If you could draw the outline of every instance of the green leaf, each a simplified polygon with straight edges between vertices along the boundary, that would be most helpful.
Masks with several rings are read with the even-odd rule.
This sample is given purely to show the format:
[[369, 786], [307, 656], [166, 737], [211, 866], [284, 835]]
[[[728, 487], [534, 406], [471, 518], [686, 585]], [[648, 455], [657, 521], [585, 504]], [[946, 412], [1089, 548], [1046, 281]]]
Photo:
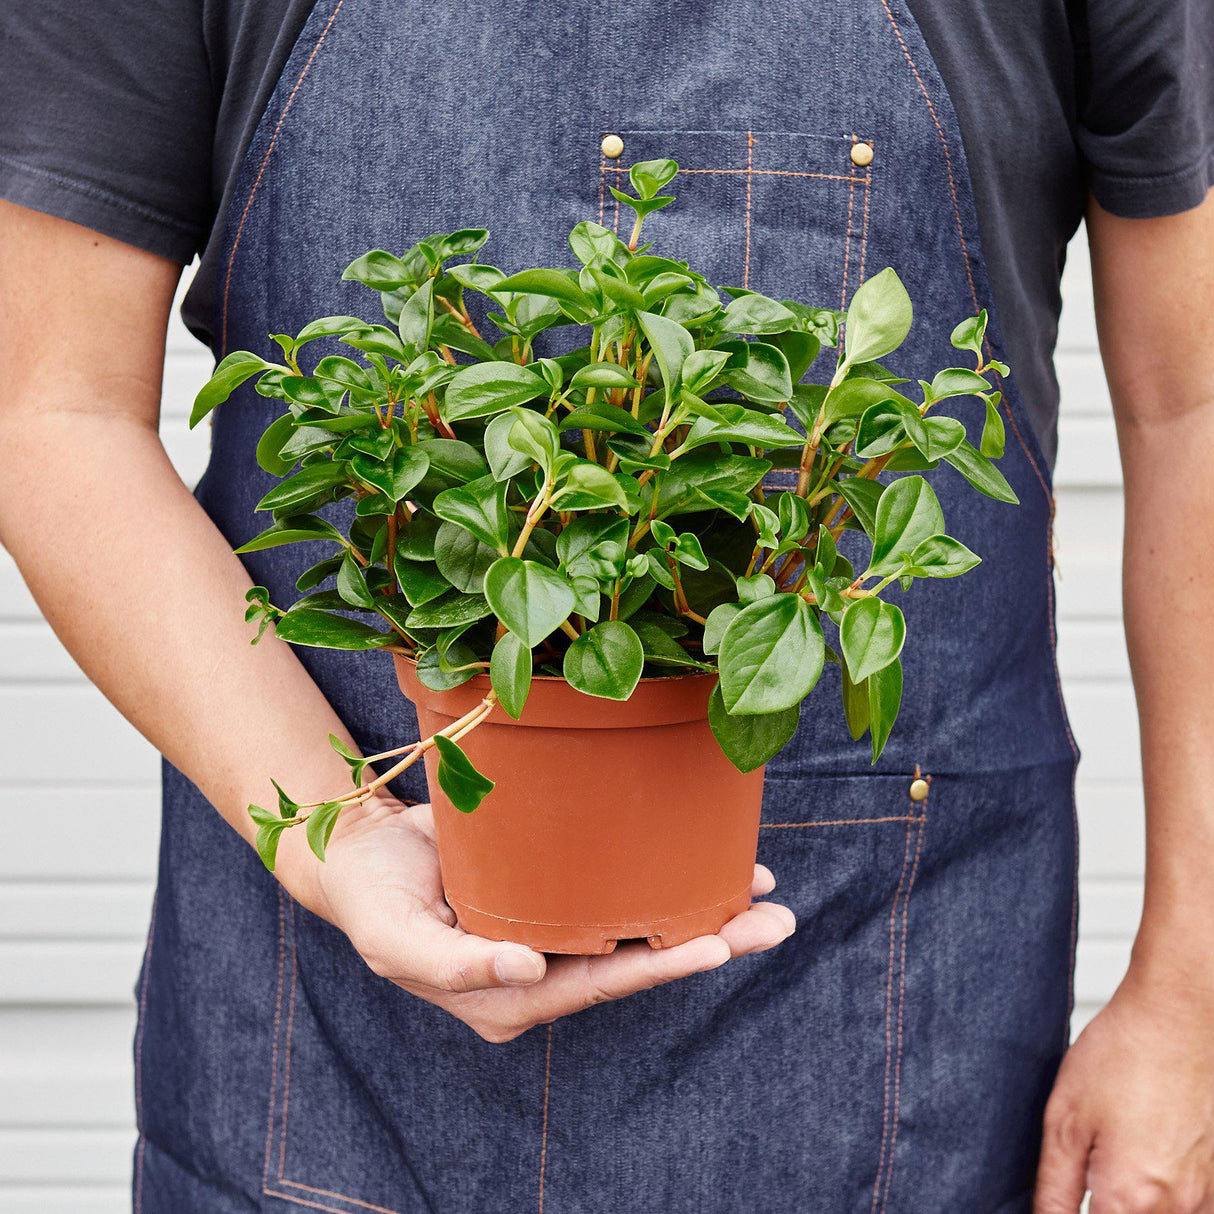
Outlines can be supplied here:
[[569, 465], [558, 481], [558, 487], [553, 499], [553, 507], [559, 511], [574, 511], [601, 508], [627, 509], [628, 501], [620, 482], [602, 466], [586, 460], [579, 460]]
[[636, 163], [631, 167], [629, 175], [632, 186], [643, 201], [655, 198], [660, 190], [674, 178], [678, 171], [678, 164], [670, 159], [657, 159]]
[[234, 351], [225, 357], [216, 367], [211, 377], [198, 393], [195, 399], [189, 421], [190, 428], [194, 427], [216, 407], [227, 400], [235, 389], [253, 376], [263, 371], [275, 369], [275, 365], [248, 351]]
[[635, 631], [620, 619], [597, 624], [571, 643], [564, 656], [563, 672], [567, 682], [577, 690], [589, 695], [615, 700], [628, 700], [640, 679], [644, 664], [644, 649]]
[[514, 422], [507, 436], [509, 445], [541, 466], [546, 474], [550, 474], [560, 449], [560, 438], [556, 427], [548, 418], [533, 410], [514, 407], [510, 410]]
[[530, 688], [532, 677], [532, 653], [513, 632], [506, 632], [495, 644], [491, 655], [490, 666], [491, 684], [504, 710], [516, 721], [521, 716]]
[[727, 401], [712, 401], [713, 409], [722, 420], [718, 421], [707, 417], [697, 417], [681, 446], [681, 450], [689, 450], [714, 442], [738, 442], [760, 448], [777, 448], [800, 447], [805, 443], [805, 438], [775, 415], [764, 413]]
[[[436, 564], [402, 558], [398, 554], [393, 565], [397, 583], [407, 602], [414, 608], [438, 597], [450, 588], [449, 580], [442, 574]], [[453, 530], [466, 537], [465, 531], [453, 526]], [[496, 559], [496, 554], [491, 554], [492, 559]]]
[[494, 477], [500, 481], [506, 481], [531, 466], [532, 458], [527, 454], [514, 448], [509, 441], [509, 434], [517, 419], [512, 412], [504, 412], [492, 418], [485, 429], [484, 442], [485, 454]]
[[275, 631], [279, 639], [292, 643], [315, 647], [345, 650], [368, 650], [392, 643], [395, 633], [380, 632], [366, 624], [327, 611], [296, 606], [277, 621]]
[[789, 401], [793, 395], [793, 386], [790, 368], [782, 351], [775, 345], [758, 342], [722, 342], [718, 348], [732, 353], [721, 381], [738, 390], [742, 395], [753, 401], [775, 404]]
[[753, 293], [739, 296], [732, 300], [716, 324], [725, 332], [761, 335], [777, 333], [797, 328], [799, 323], [794, 313], [782, 304], [764, 295]]
[[327, 462], [309, 465], [281, 482], [263, 496], [256, 506], [257, 511], [305, 511], [332, 500], [335, 490], [347, 482], [348, 474], [344, 464], [337, 462]]
[[439, 756], [437, 775], [439, 784], [455, 808], [463, 813], [474, 812], [495, 786], [494, 782], [484, 776], [476, 769], [458, 744], [439, 734], [434, 739]]
[[347, 551], [337, 573], [336, 586], [339, 594], [344, 601], [354, 607], [373, 609], [375, 602], [372, 596], [361, 568], [351, 552]]
[[921, 476], [908, 476], [889, 485], [881, 497], [876, 510], [875, 534], [868, 574], [882, 576], [895, 572], [921, 541], [945, 530], [944, 517], [935, 494], [928, 483]]
[[329, 802], [312, 809], [308, 814], [305, 828], [308, 843], [312, 851], [321, 861], [325, 860], [326, 848], [343, 807], [342, 802]]
[[506, 552], [509, 533], [509, 515], [506, 504], [507, 484], [496, 480], [490, 475], [444, 491], [436, 496], [433, 503], [433, 510], [438, 517], [461, 526], [483, 543], [501, 553]]
[[956, 326], [951, 335], [951, 343], [955, 348], [972, 350], [980, 359], [988, 320], [987, 312], [984, 308], [974, 317], [966, 319]]
[[639, 386], [638, 381], [626, 370], [617, 364], [608, 362], [593, 362], [579, 369], [573, 376], [569, 385], [571, 389], [578, 388], [595, 387], [609, 389], [634, 389]]
[[407, 627], [412, 630], [437, 628], [444, 629], [473, 623], [491, 614], [492, 610], [483, 595], [452, 591], [412, 609], [406, 621]]
[[945, 457], [957, 449], [961, 442], [965, 440], [965, 430], [963, 424], [957, 419], [946, 416], [929, 416], [922, 419], [923, 439], [918, 448], [928, 460], [936, 461]]
[[654, 353], [661, 375], [663, 384], [668, 395], [675, 392], [684, 363], [694, 351], [693, 338], [682, 325], [652, 312], [638, 311], [637, 321]]
[[931, 384], [930, 397], [933, 401], [955, 396], [970, 395], [979, 395], [990, 391], [990, 385], [984, 377], [973, 371], [963, 368], [945, 368], [936, 374]]
[[708, 616], [704, 627], [703, 652], [707, 655], [714, 655], [718, 653], [721, 641], [725, 632], [735, 616], [742, 610], [743, 604], [726, 602], [719, 605], [712, 610]]
[[332, 540], [344, 545], [346, 541], [342, 533], [324, 519], [310, 515], [279, 518], [272, 526], [234, 550], [238, 555], [267, 549], [295, 542], [315, 540]]
[[485, 574], [485, 596], [496, 617], [531, 650], [568, 619], [576, 604], [576, 596], [567, 579], [555, 571], [537, 562], [513, 557], [502, 557]]
[[903, 284], [892, 268], [886, 268], [864, 282], [856, 291], [847, 312], [845, 341], [846, 365], [881, 359], [899, 347], [909, 332], [913, 317], [912, 304]]
[[569, 303], [586, 312], [594, 312], [593, 303], [580, 286], [574, 272], [556, 269], [531, 269], [509, 276], [495, 285], [494, 290], [539, 295], [553, 298]]
[[580, 406], [561, 420], [559, 427], [560, 432], [577, 429], [641, 435], [651, 438], [651, 432], [626, 409], [606, 402], [596, 402], [589, 405]]
[[[445, 663], [443, 653], [437, 646], [427, 650], [419, 656], [417, 663], [417, 673], [419, 680], [424, 686], [436, 691], [449, 691], [464, 684], [481, 672], [477, 669], [467, 669], [453, 670]], [[468, 655], [474, 660], [475, 656], [468, 647], [457, 642], [446, 651], [447, 655], [459, 657], [461, 653]]]
[[350, 263], [342, 273], [342, 281], [357, 281], [377, 291], [391, 291], [413, 282], [415, 278], [415, 272], [408, 264], [392, 254], [376, 248], [367, 252]]
[[873, 758], [874, 764], [883, 750], [898, 714], [903, 690], [903, 674], [900, 660], [895, 662], [868, 678], [868, 706]]
[[498, 549], [487, 545], [457, 523], [443, 522], [435, 538], [434, 557], [440, 574], [459, 590], [468, 593], [479, 594], [483, 592], [484, 574], [501, 555]]
[[[262, 823], [258, 829], [255, 842], [256, 850], [267, 870], [273, 872], [275, 868], [277, 850], [282, 833], [287, 827], [286, 823], [279, 821]], [[250, 812], [258, 807], [250, 806]]]
[[905, 642], [905, 621], [900, 608], [874, 597], [853, 600], [844, 613], [840, 626], [840, 638], [843, 654], [853, 678], [859, 683], [897, 659]]
[[869, 728], [869, 687], [867, 682], [855, 683], [851, 680], [845, 657], [841, 663], [842, 671], [842, 694], [845, 717], [851, 737], [858, 741]]
[[980, 442], [980, 454], [993, 460], [1003, 456], [1005, 448], [1005, 427], [999, 406], [1003, 395], [997, 391], [984, 396], [986, 411], [985, 420]]
[[610, 230], [596, 223], [584, 220], [573, 228], [568, 239], [571, 250], [583, 265], [590, 265], [613, 259], [619, 250], [624, 248], [618, 237]]
[[747, 605], [730, 622], [721, 641], [718, 663], [721, 673], [721, 689], [726, 709], [734, 715], [760, 715], [798, 706], [816, 684], [824, 663], [825, 645], [817, 614], [799, 595], [777, 594]]
[[339, 336], [354, 329], [367, 327], [361, 318], [345, 315], [335, 315], [320, 318], [308, 323], [300, 330], [295, 339], [296, 349], [315, 339], [332, 336]]
[[1019, 504], [1019, 499], [1004, 476], [987, 457], [983, 455], [967, 441], [963, 441], [956, 450], [944, 457], [948, 463], [954, 466], [974, 488], [991, 498], [1011, 504]]
[[616, 577], [629, 535], [629, 523], [618, 516], [584, 515], [573, 520], [557, 536], [557, 553], [562, 567], [571, 577], [586, 576], [602, 579]]
[[374, 391], [374, 386], [367, 371], [353, 360], [340, 356], [329, 356], [320, 360], [314, 369], [313, 375], [316, 379], [330, 382], [345, 388], [368, 393]]
[[671, 468], [662, 478], [658, 498], [658, 516], [701, 511], [708, 505], [720, 505], [739, 518], [745, 518], [750, 506], [749, 493], [772, 467], [769, 461], [748, 456], [724, 454], [709, 450], [699, 450], [673, 461]]
[[359, 452], [351, 458], [351, 468], [361, 480], [379, 490], [394, 503], [404, 500], [408, 494], [425, 476], [429, 468], [429, 459], [425, 452], [415, 447], [402, 447], [394, 451], [390, 458], [382, 460]]
[[934, 535], [921, 542], [914, 550], [910, 557], [911, 567], [908, 571], [916, 576], [942, 578], [960, 576], [980, 564], [980, 558], [957, 539], [946, 535]]
[[267, 472], [276, 477], [284, 477], [289, 473], [295, 461], [283, 458], [281, 452], [284, 445], [295, 429], [297, 423], [294, 416], [289, 413], [278, 418], [265, 430], [256, 447], [256, 459], [259, 466]]
[[442, 412], [448, 421], [490, 416], [548, 394], [549, 388], [545, 379], [534, 371], [511, 362], [499, 361], [473, 364], [460, 370], [447, 385]]
[[702, 396], [712, 388], [729, 361], [731, 356], [729, 350], [695, 350], [684, 363], [682, 382], [686, 390], [697, 396]]
[[866, 533], [871, 536], [875, 535], [877, 509], [881, 498], [886, 490], [886, 484], [865, 478], [849, 477], [835, 482], [835, 487], [843, 499], [849, 506]]
[[795, 734], [799, 721], [799, 707], [791, 707], [767, 714], [740, 716], [731, 715], [726, 710], [720, 686], [713, 689], [709, 704], [709, 724], [722, 750], [731, 763], [741, 772], [750, 772], [762, 766], [783, 749]]
[[434, 319], [433, 278], [428, 278], [410, 297], [401, 310], [398, 326], [401, 339], [411, 357], [417, 357], [425, 350], [429, 342]]

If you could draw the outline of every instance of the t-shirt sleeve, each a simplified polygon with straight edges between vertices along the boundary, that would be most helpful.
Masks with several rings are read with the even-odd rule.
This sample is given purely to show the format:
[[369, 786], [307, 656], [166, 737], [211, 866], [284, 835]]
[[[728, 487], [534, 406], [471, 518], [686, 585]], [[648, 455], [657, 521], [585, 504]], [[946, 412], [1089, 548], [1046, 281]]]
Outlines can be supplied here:
[[2, 0], [0, 14], [0, 198], [80, 224], [185, 264], [203, 245], [211, 222], [211, 163], [214, 117], [214, 92], [201, 28], [200, 5], [178, 0], [96, 0]]
[[1201, 203], [1214, 182], [1214, 0], [1087, 0], [1079, 38], [1078, 144], [1088, 169], [1090, 186], [1098, 202], [1109, 211], [1128, 218], [1143, 218], [1182, 212]]

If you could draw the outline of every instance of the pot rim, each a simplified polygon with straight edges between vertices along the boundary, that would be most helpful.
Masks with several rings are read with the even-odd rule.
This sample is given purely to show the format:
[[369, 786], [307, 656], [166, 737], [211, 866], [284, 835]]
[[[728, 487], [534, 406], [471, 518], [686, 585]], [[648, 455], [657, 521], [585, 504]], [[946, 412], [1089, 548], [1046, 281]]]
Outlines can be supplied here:
[[[545, 728], [584, 729], [644, 728], [706, 719], [709, 700], [718, 678], [716, 673], [696, 672], [683, 675], [659, 676], [640, 680], [629, 699], [621, 701], [591, 696], [575, 689], [563, 678], [555, 676], [536, 676], [522, 716], [516, 721], [503, 710], [492, 715], [490, 723]], [[488, 673], [478, 674], [457, 688], [439, 692], [424, 686], [416, 676], [416, 661], [396, 653], [394, 657], [399, 687], [407, 699], [428, 712], [454, 720], [471, 710], [492, 687]]]

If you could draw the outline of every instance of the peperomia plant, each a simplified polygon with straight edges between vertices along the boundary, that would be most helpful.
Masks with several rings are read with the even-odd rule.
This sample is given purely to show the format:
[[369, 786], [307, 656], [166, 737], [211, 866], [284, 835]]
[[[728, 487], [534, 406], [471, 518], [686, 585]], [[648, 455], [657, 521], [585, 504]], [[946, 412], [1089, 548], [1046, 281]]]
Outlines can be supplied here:
[[[568, 238], [578, 269], [532, 268], [510, 275], [473, 259], [489, 236], [483, 229], [431, 236], [400, 257], [375, 249], [343, 272], [378, 293], [388, 325], [345, 315], [316, 319], [295, 335], [275, 334], [280, 361], [241, 350], [225, 357], [198, 396], [190, 423], [195, 425], [245, 380], [286, 408], [257, 444], [259, 465], [281, 481], [258, 503], [275, 521], [238, 552], [320, 540], [333, 552], [298, 576], [299, 601], [280, 609], [260, 586], [250, 592], [247, 616], [291, 643], [351, 650], [384, 650], [413, 659], [423, 684], [444, 691], [487, 671], [492, 688], [475, 710], [439, 734], [366, 759], [331, 741], [352, 767], [355, 789], [324, 803], [299, 805], [280, 789], [277, 814], [252, 805], [263, 860], [272, 868], [280, 833], [301, 822], [320, 858], [341, 808], [364, 800], [435, 746], [439, 782], [459, 810], [472, 811], [494, 785], [472, 766], [458, 742], [496, 707], [518, 719], [535, 673], [559, 676], [584, 694], [624, 701], [646, 674], [716, 672], [709, 721], [725, 754], [741, 770], [755, 769], [786, 745], [827, 660], [841, 665], [844, 713], [853, 737], [869, 732], [874, 762], [887, 740], [901, 701], [905, 618], [886, 588], [966, 573], [980, 558], [946, 532], [940, 504], [922, 472], [946, 460], [980, 493], [1014, 504], [1016, 496], [993, 462], [1005, 445], [999, 398], [987, 377], [1008, 369], [984, 356], [985, 312], [956, 326], [951, 342], [976, 360], [918, 381], [920, 401], [897, 390], [909, 382], [882, 365], [910, 331], [912, 303], [892, 268], [865, 281], [844, 313], [733, 287], [719, 292], [687, 264], [638, 247], [643, 217], [667, 204], [677, 164], [663, 159], [631, 168], [634, 195], [612, 191], [636, 216], [628, 243], [595, 222], [579, 222]], [[983, 398], [987, 411], [977, 446], [940, 403], [965, 395]], [[487, 297], [496, 337], [477, 328], [466, 301], [471, 292]], [[827, 383], [804, 382], [822, 347], [836, 349]], [[343, 498], [354, 502], [347, 527], [316, 513]], [[867, 538], [864, 560], [848, 560], [839, 545], [847, 532]], [[305, 371], [302, 359], [322, 341], [360, 356], [327, 353]], [[534, 345], [563, 336], [557, 356], [538, 356]], [[783, 470], [787, 488], [764, 487], [772, 470]], [[837, 646], [825, 641], [823, 617], [837, 629]], [[369, 763], [396, 761], [366, 781]]]

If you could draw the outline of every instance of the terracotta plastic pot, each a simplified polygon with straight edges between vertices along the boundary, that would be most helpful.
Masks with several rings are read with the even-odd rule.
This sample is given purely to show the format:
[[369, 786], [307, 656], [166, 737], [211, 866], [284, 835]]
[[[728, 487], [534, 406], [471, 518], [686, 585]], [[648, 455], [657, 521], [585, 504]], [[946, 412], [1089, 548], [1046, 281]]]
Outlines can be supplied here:
[[[707, 709], [715, 675], [643, 680], [627, 702], [586, 697], [556, 678], [535, 678], [522, 718], [515, 722], [499, 707], [461, 743], [473, 763], [497, 785], [474, 813], [464, 814], [452, 807], [436, 780], [437, 752], [425, 755], [444, 887], [462, 928], [486, 938], [518, 942], [546, 952], [596, 954], [611, 952], [620, 939], [646, 938], [653, 947], [668, 947], [716, 930], [748, 905], [757, 843], [764, 770], [740, 774], [723, 755], [708, 726]], [[471, 711], [490, 689], [488, 676], [481, 676], [453, 691], [435, 692], [419, 683], [412, 662], [396, 657], [399, 685], [417, 709], [423, 738]]]

